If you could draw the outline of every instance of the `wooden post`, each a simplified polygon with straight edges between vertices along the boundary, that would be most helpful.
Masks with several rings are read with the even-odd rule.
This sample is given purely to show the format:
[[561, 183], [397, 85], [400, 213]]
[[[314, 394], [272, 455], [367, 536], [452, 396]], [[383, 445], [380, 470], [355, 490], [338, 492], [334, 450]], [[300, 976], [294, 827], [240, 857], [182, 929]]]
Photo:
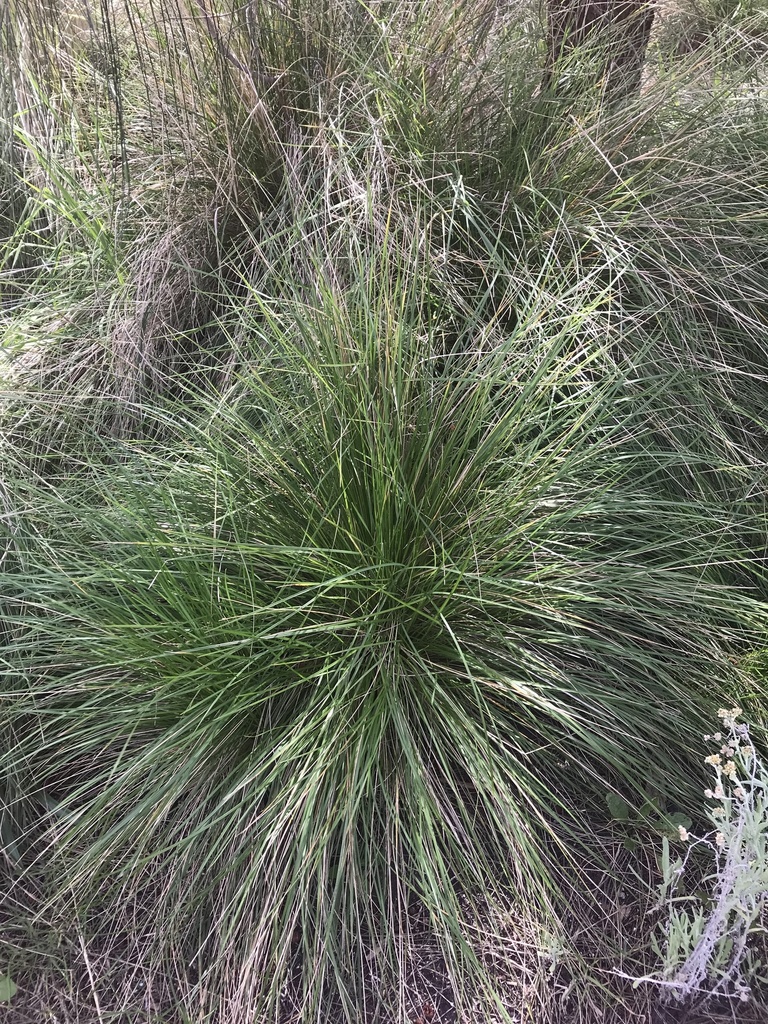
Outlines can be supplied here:
[[561, 93], [567, 90], [562, 75], [567, 69], [568, 59], [581, 49], [586, 61], [594, 63], [589, 75], [592, 82], [602, 80], [606, 98], [611, 99], [632, 95], [639, 89], [643, 64], [655, 13], [655, 0], [548, 0], [548, 49], [543, 88]]

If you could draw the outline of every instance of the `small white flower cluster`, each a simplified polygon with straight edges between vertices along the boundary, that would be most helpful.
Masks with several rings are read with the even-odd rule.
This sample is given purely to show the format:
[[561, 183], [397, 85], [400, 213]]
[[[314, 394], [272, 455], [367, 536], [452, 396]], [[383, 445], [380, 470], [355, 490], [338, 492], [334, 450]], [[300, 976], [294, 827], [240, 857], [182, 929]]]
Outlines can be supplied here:
[[[642, 979], [659, 983], [670, 997], [681, 999], [693, 994], [731, 994], [745, 1001], [751, 997], [750, 982], [767, 980], [764, 968], [747, 943], [748, 935], [764, 928], [768, 903], [768, 772], [751, 743], [748, 725], [739, 721], [743, 709], [735, 707], [718, 711], [723, 731], [704, 736], [705, 741], [720, 744], [718, 751], [705, 756], [704, 763], [715, 770], [714, 786], [704, 790], [706, 798], [716, 802], [706, 813], [715, 831], [698, 839], [682, 826], [678, 827], [679, 839], [689, 845], [684, 858], [670, 861], [668, 840], [664, 840], [660, 906], [667, 905], [668, 914], [664, 927], [664, 943], [653, 943], [664, 964], [662, 977]], [[716, 868], [705, 881], [712, 889], [712, 904], [705, 910], [696, 897], [677, 894], [690, 854], [696, 846], [711, 850]]]
[[[733, 758], [739, 754], [742, 761], [753, 749], [748, 741], [749, 737], [748, 727], [744, 724], [738, 724], [737, 720], [743, 712], [741, 708], [735, 707], [731, 709], [719, 709], [718, 714], [723, 720], [724, 726], [729, 729], [729, 734], [718, 753], [711, 754], [704, 758], [704, 763], [714, 767], [716, 771], [716, 784], [714, 789], [707, 788], [703, 791], [707, 799], [726, 800], [725, 779], [735, 784], [732, 795], [739, 799], [746, 799], [746, 791], [737, 778], [739, 767]], [[703, 740], [719, 742], [724, 738], [720, 731], [710, 735], [705, 735]], [[723, 757], [728, 759], [723, 762]]]

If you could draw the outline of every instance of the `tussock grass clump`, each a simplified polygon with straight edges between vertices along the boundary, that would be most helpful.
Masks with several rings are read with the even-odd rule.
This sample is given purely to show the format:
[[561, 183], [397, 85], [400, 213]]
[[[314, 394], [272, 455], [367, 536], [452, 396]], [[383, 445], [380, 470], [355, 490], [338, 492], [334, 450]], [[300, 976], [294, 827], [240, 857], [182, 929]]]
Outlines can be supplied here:
[[[0, 210], [0, 316], [11, 355], [2, 369], [0, 535], [4, 718], [2, 835], [15, 902], [35, 897], [36, 922], [76, 934], [96, 1008], [210, 1022], [403, 1020], [421, 1012], [413, 994], [420, 952], [428, 947], [446, 999], [464, 1013], [522, 1013], [497, 965], [522, 931], [535, 956], [573, 981], [573, 1019], [594, 1020], [613, 1000], [595, 923], [611, 863], [649, 884], [653, 857], [633, 839], [618, 857], [605, 795], [625, 800], [645, 843], [652, 831], [642, 806], [694, 814], [700, 803], [699, 735], [741, 677], [738, 659], [762, 637], [765, 539], [767, 121], [759, 91], [745, 100], [728, 55], [707, 67], [720, 84], [703, 98], [699, 58], [649, 70], [643, 93], [607, 105], [600, 81], [564, 96], [542, 85], [540, 35], [528, 9], [442, 1], [428, 5], [335, 3], [104, 9], [63, 39], [54, 13], [23, 4], [4, 26], [14, 61], [0, 72], [0, 175], [12, 199]], [[623, 974], [652, 975], [650, 941], [610, 934]], [[535, 1012], [564, 1014], [538, 988]]]
[[[402, 997], [397, 981], [418, 907], [438, 940], [460, 1005], [490, 986], [487, 973], [466, 942], [461, 897], [479, 891], [498, 904], [517, 891], [546, 914], [554, 904], [558, 862], [584, 864], [587, 818], [614, 785], [642, 801], [650, 754], [661, 743], [669, 753], [661, 783], [684, 801], [691, 770], [685, 739], [699, 732], [704, 694], [726, 688], [734, 669], [725, 654], [749, 626], [750, 606], [701, 567], [731, 558], [729, 535], [701, 504], [670, 500], [654, 482], [659, 450], [649, 450], [640, 407], [624, 411], [624, 371], [596, 348], [573, 350], [580, 322], [566, 322], [553, 332], [529, 310], [509, 335], [469, 328], [448, 359], [426, 323], [423, 256], [393, 244], [377, 264], [361, 261], [345, 286], [317, 275], [314, 300], [287, 287], [272, 300], [251, 292], [253, 361], [204, 421], [164, 423], [169, 441], [125, 449], [123, 465], [97, 473], [89, 489], [75, 483], [35, 494], [40, 530], [26, 531], [23, 573], [9, 575], [9, 698], [18, 736], [11, 758], [29, 796], [48, 808], [37, 842], [54, 853], [55, 897], [124, 942], [151, 973], [186, 977], [186, 1002], [235, 1021], [274, 1015], [288, 982], [301, 1014], [356, 1018], [362, 1005], [395, 1012]], [[589, 377], [602, 356], [603, 374]]]

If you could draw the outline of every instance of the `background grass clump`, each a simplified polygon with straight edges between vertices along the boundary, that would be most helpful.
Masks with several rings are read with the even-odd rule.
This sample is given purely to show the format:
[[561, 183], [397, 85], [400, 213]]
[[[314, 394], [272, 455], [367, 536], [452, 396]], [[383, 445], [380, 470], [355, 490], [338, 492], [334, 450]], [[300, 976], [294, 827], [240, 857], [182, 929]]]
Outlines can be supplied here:
[[600, 79], [567, 91], [546, 85], [541, 20], [524, 6], [430, 3], [121, 7], [64, 12], [19, 2], [0, 26], [9, 60], [0, 77], [0, 320], [4, 333], [0, 414], [3, 725], [2, 837], [7, 881], [2, 944], [18, 1019], [217, 1021], [476, 1019], [626, 1020], [649, 1009], [657, 994], [630, 981], [655, 971], [650, 907], [662, 837], [704, 815], [701, 737], [717, 708], [739, 697], [760, 737], [764, 677], [753, 668], [764, 643], [768, 126], [758, 54], [735, 44], [755, 18], [722, 17], [717, 31], [733, 44], [671, 57], [663, 33], [649, 50], [641, 91], [608, 104]]

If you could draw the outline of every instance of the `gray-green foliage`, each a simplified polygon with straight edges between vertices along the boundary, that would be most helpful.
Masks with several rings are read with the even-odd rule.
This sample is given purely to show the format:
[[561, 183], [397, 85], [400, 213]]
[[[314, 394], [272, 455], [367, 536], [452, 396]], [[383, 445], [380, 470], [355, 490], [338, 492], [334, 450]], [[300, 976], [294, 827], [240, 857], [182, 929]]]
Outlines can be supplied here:
[[[706, 796], [714, 802], [707, 810], [708, 824], [715, 830], [698, 839], [681, 827], [679, 840], [688, 846], [683, 857], [671, 860], [668, 840], [664, 842], [660, 907], [666, 912], [662, 923], [663, 939], [653, 938], [654, 947], [663, 965], [659, 977], [641, 979], [658, 983], [667, 999], [683, 1000], [690, 997], [726, 993], [748, 1003], [755, 989], [766, 982], [765, 969], [754, 949], [754, 938], [765, 933], [765, 904], [768, 873], [766, 778], [764, 765], [751, 740], [747, 724], [738, 721], [742, 708], [719, 709], [724, 732], [704, 736], [715, 748], [705, 759], [715, 775], [714, 789], [706, 789]], [[714, 861], [714, 870], [705, 878], [706, 903], [701, 892], [685, 891], [687, 866], [698, 847], [703, 847]]]

